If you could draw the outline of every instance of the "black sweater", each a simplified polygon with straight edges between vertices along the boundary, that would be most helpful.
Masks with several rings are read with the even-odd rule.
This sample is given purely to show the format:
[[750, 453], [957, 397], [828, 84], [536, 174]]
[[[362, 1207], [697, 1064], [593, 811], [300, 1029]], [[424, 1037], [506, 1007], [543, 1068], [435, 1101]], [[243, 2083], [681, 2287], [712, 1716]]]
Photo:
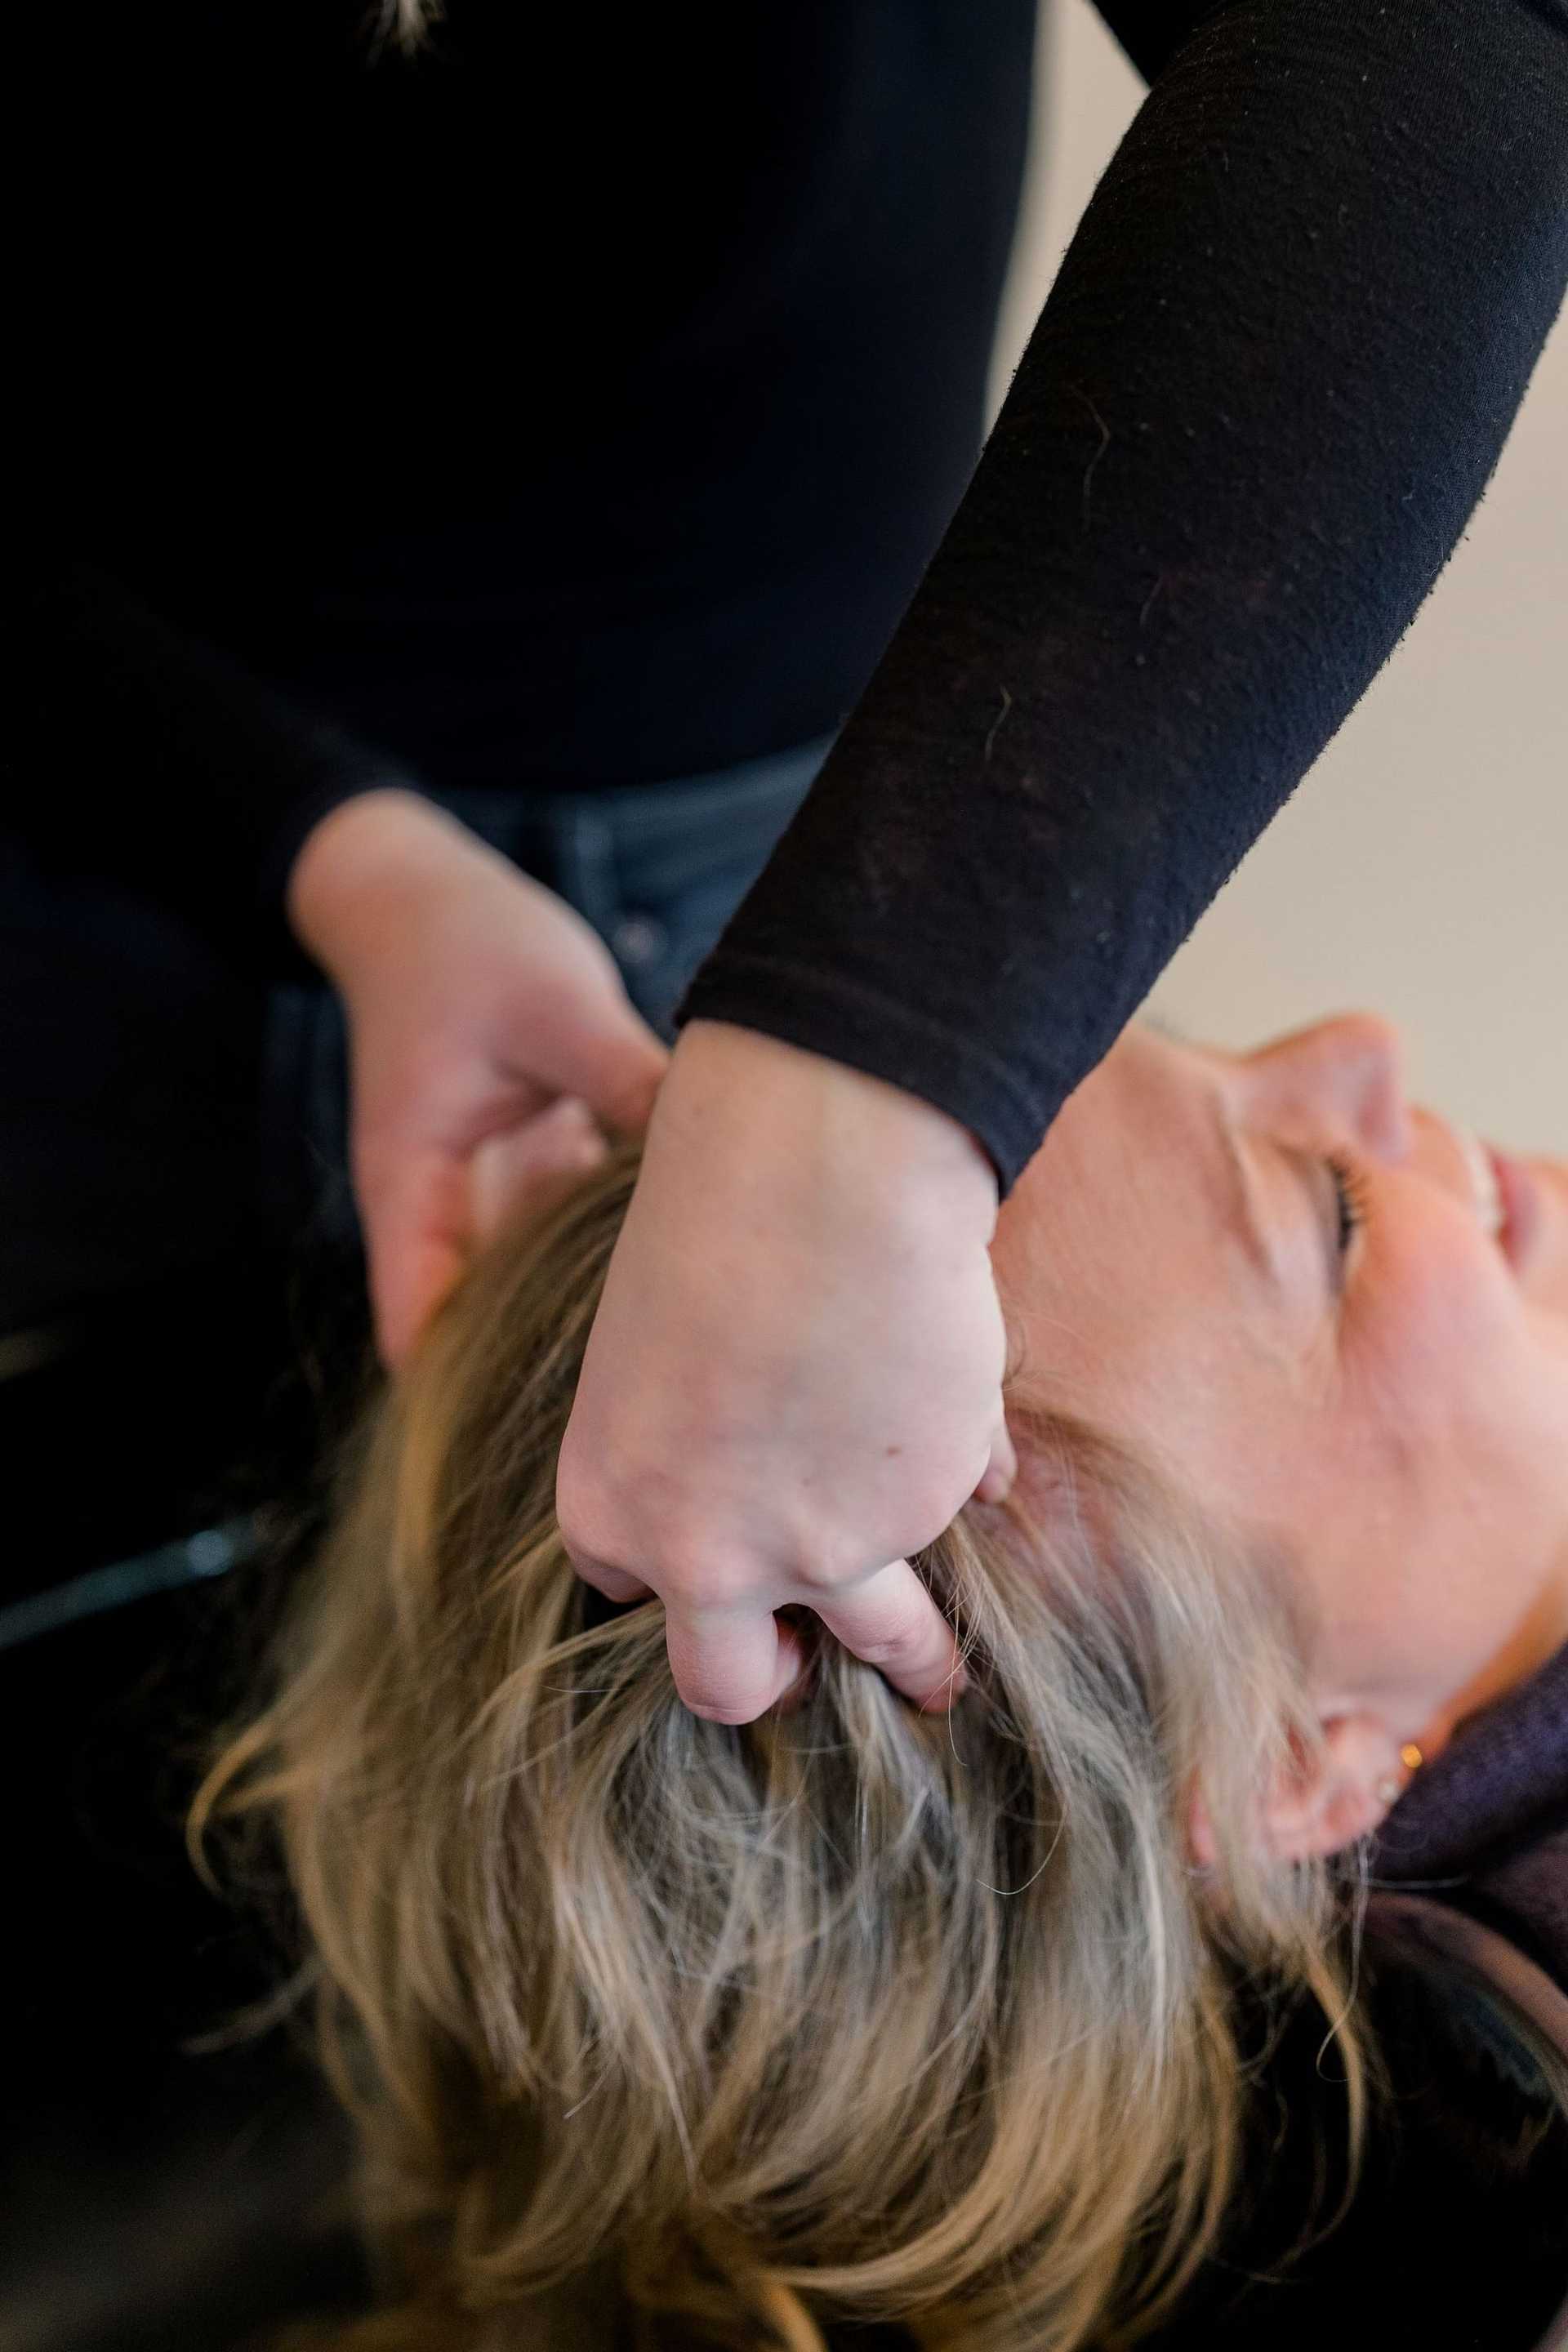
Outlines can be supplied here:
[[1033, 31], [1031, 0], [795, 0], [789, 9], [560, 11], [458, 0], [423, 56], [371, 53], [360, 0], [175, 0], [156, 11], [89, 1], [31, 13], [8, 58], [24, 425], [6, 631], [10, 819], [52, 856], [92, 863], [161, 895], [253, 960], [282, 964], [281, 884], [310, 823], [338, 798], [384, 780], [443, 788], [651, 782], [784, 747], [851, 719], [814, 788], [680, 1008], [761, 1029], [903, 1086], [970, 1126], [1009, 1190], [1065, 1096], [1098, 1060], [1240, 857], [1361, 697], [1433, 585], [1492, 472], [1568, 281], [1568, 0], [1100, 0], [1152, 89], [1088, 207], [978, 471], [984, 371], [1022, 168]]

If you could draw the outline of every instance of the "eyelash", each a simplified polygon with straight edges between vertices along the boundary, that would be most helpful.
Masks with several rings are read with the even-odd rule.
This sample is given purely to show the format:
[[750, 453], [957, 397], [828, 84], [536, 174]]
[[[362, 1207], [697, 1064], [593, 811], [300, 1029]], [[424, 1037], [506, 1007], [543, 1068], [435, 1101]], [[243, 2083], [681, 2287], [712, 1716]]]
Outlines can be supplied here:
[[1347, 1254], [1353, 1234], [1366, 1222], [1366, 1185], [1364, 1177], [1348, 1160], [1331, 1155], [1326, 1162], [1333, 1177], [1339, 1211], [1339, 1247], [1342, 1257]]

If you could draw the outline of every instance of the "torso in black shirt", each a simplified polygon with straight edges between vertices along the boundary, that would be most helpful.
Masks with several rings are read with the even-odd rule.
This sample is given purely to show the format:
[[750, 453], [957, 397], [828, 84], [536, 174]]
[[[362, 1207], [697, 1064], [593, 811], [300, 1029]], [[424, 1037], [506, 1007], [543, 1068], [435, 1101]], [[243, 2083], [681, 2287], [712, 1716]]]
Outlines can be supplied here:
[[441, 785], [626, 783], [709, 769], [824, 733], [848, 711], [912, 591], [980, 451], [989, 348], [1020, 184], [1029, 99], [1034, 1], [799, 0], [787, 10], [451, 6], [420, 58], [372, 47], [359, 0], [274, 0], [256, 8], [185, 4], [40, 11], [9, 68], [38, 157], [36, 312], [50, 325], [23, 362], [49, 518], [159, 610]]

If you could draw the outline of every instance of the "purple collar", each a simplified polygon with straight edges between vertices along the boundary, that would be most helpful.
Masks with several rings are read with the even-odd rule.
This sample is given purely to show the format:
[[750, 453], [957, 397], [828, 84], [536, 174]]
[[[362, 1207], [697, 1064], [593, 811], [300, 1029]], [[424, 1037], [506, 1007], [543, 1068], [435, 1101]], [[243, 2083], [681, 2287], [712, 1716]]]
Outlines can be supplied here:
[[1370, 1857], [1373, 1885], [1415, 1889], [1487, 1919], [1520, 1944], [1568, 1990], [1568, 1652], [1566, 1646], [1530, 1680], [1479, 1715], [1429, 1766], [1423, 1768], [1385, 1821]]
[[1508, 1858], [1516, 1849], [1568, 1824], [1568, 1652], [1566, 1645], [1528, 1681], [1495, 1702], [1460, 1731], [1434, 1762], [1421, 1769], [1386, 1819], [1373, 1850], [1373, 1871], [1378, 1880], [1403, 1883], [1461, 1874], [1467, 1879]]

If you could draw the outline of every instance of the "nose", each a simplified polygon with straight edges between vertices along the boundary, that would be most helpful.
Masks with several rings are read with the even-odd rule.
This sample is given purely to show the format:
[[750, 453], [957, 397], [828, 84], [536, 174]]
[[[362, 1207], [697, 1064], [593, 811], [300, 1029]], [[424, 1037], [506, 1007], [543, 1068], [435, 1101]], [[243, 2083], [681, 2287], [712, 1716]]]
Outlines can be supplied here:
[[1341, 1139], [1372, 1159], [1399, 1162], [1409, 1155], [1414, 1137], [1405, 1090], [1404, 1040], [1396, 1025], [1378, 1014], [1360, 1012], [1326, 1019], [1275, 1043], [1255, 1063], [1280, 1109], [1331, 1124]]

